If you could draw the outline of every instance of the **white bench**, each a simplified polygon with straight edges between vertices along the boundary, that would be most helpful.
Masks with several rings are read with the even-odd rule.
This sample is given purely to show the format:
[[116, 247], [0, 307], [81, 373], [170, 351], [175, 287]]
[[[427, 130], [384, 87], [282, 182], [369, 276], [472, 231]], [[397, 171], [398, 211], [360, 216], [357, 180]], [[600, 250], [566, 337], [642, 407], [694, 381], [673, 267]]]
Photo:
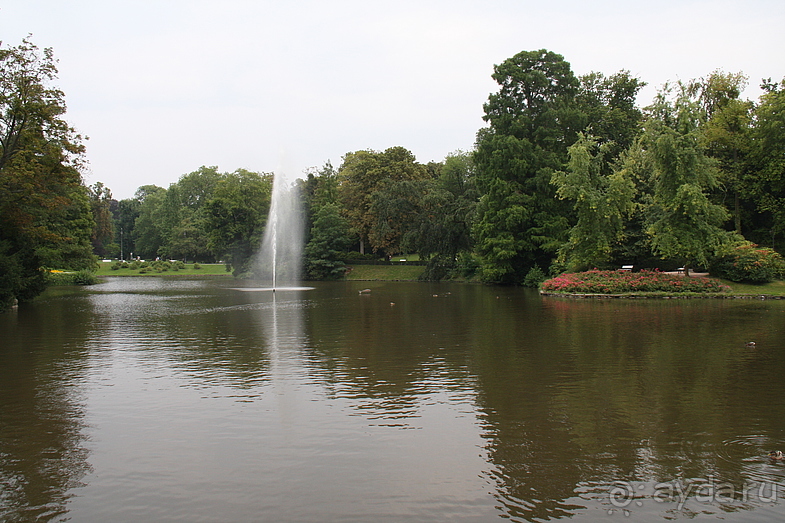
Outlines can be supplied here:
[[633, 265], [623, 265], [620, 270], [623, 271], [632, 271], [633, 267]]

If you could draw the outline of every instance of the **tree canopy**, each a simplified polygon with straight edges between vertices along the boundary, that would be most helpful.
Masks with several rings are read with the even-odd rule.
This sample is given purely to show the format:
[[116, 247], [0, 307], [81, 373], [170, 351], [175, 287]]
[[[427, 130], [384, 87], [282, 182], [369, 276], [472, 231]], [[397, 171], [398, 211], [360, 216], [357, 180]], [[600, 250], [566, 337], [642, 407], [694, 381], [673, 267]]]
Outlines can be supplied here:
[[90, 242], [93, 231], [93, 223], [87, 191], [82, 182], [80, 170], [83, 164], [84, 147], [82, 137], [63, 119], [66, 109], [63, 92], [52, 86], [57, 77], [56, 61], [50, 48], [41, 50], [27, 38], [15, 47], [0, 47], [0, 265], [3, 269], [0, 278], [0, 308], [6, 307], [15, 301], [29, 299], [40, 293], [45, 284], [43, 266], [79, 269], [92, 267], [95, 262]]

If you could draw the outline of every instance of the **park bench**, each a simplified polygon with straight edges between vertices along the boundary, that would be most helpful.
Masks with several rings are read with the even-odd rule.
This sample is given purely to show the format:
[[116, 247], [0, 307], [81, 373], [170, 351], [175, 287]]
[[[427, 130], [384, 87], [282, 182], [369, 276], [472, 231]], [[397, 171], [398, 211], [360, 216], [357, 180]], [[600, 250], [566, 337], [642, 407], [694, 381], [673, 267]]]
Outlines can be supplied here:
[[623, 271], [632, 271], [633, 267], [633, 265], [622, 265], [620, 270]]

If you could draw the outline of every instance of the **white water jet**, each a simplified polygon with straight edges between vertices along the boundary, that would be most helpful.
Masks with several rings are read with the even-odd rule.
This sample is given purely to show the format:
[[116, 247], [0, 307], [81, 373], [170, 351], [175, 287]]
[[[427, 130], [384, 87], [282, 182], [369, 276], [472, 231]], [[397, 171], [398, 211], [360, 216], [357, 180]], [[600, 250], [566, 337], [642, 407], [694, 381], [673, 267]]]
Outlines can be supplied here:
[[299, 191], [296, 186], [289, 183], [285, 176], [274, 174], [271, 204], [266, 227], [260, 250], [255, 260], [253, 271], [257, 279], [268, 282], [272, 291], [298, 288], [301, 272], [304, 232], [304, 222], [300, 207]]

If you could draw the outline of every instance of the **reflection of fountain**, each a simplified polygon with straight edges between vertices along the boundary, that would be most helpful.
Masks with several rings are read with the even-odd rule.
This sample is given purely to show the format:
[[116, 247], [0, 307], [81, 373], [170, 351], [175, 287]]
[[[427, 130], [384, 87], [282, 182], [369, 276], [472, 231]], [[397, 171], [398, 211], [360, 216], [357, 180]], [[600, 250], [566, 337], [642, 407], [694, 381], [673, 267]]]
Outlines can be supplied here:
[[271, 290], [281, 290], [302, 289], [297, 286], [300, 278], [301, 262], [303, 244], [303, 218], [300, 210], [298, 189], [288, 185], [285, 177], [275, 174], [270, 209], [261, 248], [256, 258], [253, 271], [257, 279], [270, 282]]

